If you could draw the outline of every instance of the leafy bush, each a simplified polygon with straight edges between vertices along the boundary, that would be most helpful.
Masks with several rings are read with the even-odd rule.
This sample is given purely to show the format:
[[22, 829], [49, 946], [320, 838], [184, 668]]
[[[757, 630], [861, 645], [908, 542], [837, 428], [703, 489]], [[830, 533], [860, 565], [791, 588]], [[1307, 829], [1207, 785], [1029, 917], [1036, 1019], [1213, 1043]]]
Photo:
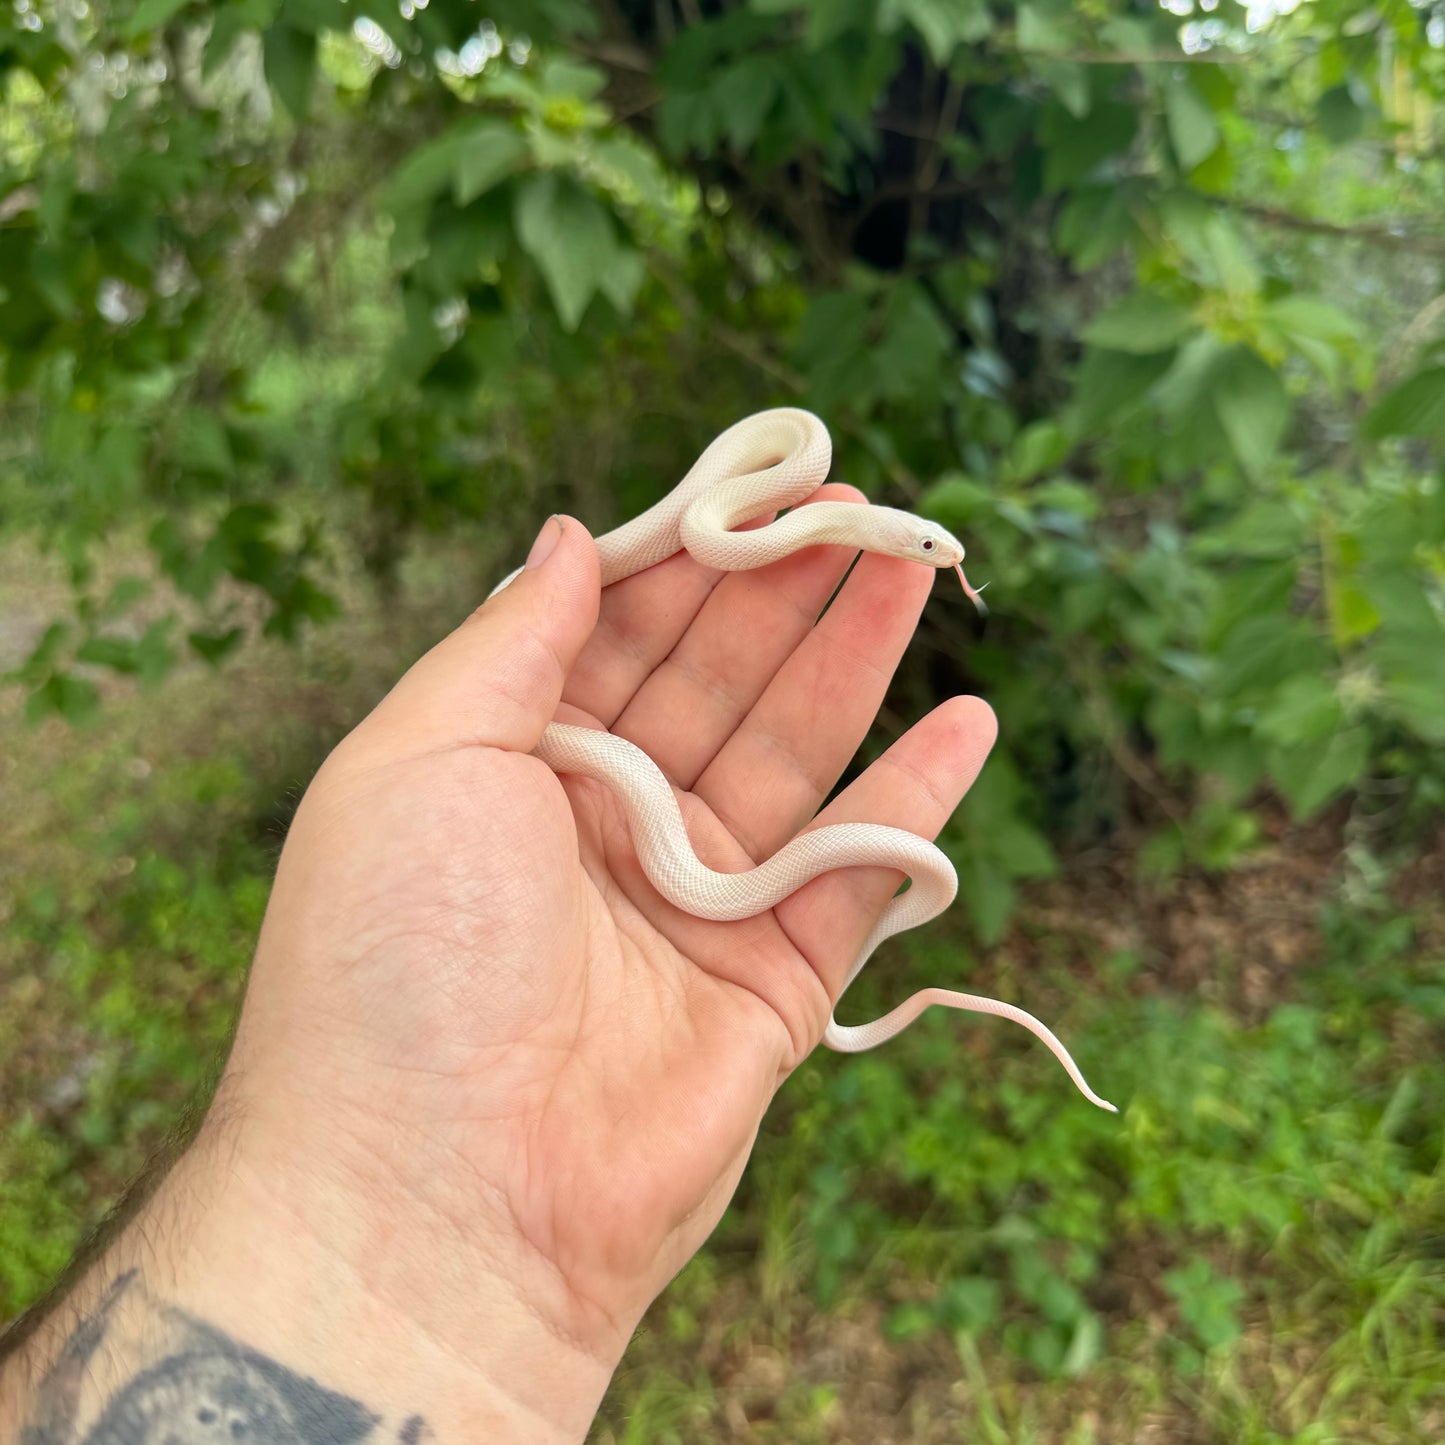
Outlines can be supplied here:
[[[463, 0], [389, 9], [330, 0], [141, 0], [82, 12], [65, 0], [33, 0], [0, 22], [8, 99], [0, 251], [12, 292], [0, 322], [6, 421], [22, 443], [0, 472], [5, 509], [69, 558], [77, 604], [13, 674], [34, 713], [92, 714], [95, 666], [154, 680], [185, 650], [218, 663], [256, 621], [285, 638], [335, 612], [327, 556], [354, 548], [388, 577], [415, 529], [476, 527], [507, 545], [543, 490], [605, 527], [658, 495], [706, 438], [740, 412], [779, 398], [814, 406], [836, 431], [841, 473], [879, 497], [915, 503], [968, 534], [993, 585], [996, 619], [939, 682], [983, 687], [1005, 715], [1005, 753], [958, 835], [966, 893], [984, 937], [998, 936], [1015, 881], [1048, 871], [1060, 827], [1093, 831], [1142, 808], [1155, 866], [1227, 864], [1257, 838], [1249, 802], [1265, 786], [1306, 817], [1365, 779], [1404, 781], [1422, 810], [1438, 807], [1445, 508], [1433, 446], [1445, 429], [1439, 314], [1438, 157], [1421, 144], [1445, 73], [1427, 11], [1309, 6], [1253, 31], [1232, 3], [1197, 15], [1114, 7], [759, 0], [745, 6], [493, 6], [485, 18]], [[120, 528], [146, 537], [165, 588], [140, 575], [97, 591], [91, 555]], [[596, 492], [598, 456], [613, 459], [608, 493]]]

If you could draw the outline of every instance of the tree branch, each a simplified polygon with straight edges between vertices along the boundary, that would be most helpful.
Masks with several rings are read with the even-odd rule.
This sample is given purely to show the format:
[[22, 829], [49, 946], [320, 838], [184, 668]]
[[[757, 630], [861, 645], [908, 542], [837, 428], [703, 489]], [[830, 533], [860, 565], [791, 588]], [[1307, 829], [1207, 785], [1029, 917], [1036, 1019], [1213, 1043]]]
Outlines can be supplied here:
[[1363, 223], [1341, 224], [1304, 216], [1275, 207], [1233, 198], [1215, 197], [1216, 203], [1266, 225], [1333, 237], [1342, 240], [1356, 240], [1384, 248], [1437, 257], [1445, 257], [1445, 238], [1397, 232], [1390, 224]]

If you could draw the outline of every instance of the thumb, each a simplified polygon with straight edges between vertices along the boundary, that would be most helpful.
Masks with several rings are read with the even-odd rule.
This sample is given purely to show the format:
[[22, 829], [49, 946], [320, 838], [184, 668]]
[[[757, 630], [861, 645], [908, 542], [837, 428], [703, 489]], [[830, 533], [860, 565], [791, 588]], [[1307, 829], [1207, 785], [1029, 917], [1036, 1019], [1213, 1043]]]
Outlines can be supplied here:
[[600, 600], [600, 574], [595, 544], [583, 524], [570, 517], [554, 516], [543, 525], [524, 566], [457, 629], [420, 658], [357, 731], [358, 742], [364, 734], [368, 752], [380, 750], [396, 758], [453, 747], [480, 745], [530, 753], [559, 704], [566, 677], [597, 623]]

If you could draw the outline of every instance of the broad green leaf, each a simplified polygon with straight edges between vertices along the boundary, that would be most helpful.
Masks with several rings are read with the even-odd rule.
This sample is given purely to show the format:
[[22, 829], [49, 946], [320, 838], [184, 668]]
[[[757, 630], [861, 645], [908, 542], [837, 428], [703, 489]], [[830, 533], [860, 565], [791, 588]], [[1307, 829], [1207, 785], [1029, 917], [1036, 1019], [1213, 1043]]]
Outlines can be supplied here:
[[1212, 402], [1221, 425], [1240, 464], [1249, 475], [1258, 475], [1274, 457], [1288, 424], [1293, 406], [1279, 376], [1250, 348], [1237, 347], [1227, 353], [1212, 373]]
[[1023, 430], [1015, 440], [1010, 453], [1015, 480], [1028, 481], [1057, 466], [1070, 451], [1069, 439], [1057, 423], [1049, 419], [1032, 424]]
[[1173, 418], [1182, 418], [1192, 414], [1210, 414], [1209, 404], [1215, 376], [1229, 350], [1226, 345], [1209, 332], [1194, 335], [1180, 347], [1156, 391], [1155, 398], [1161, 412]]
[[466, 133], [461, 127], [454, 126], [414, 148], [395, 168], [385, 186], [384, 201], [386, 208], [394, 214], [427, 207], [434, 198], [457, 184], [457, 174]]
[[1346, 578], [1334, 580], [1328, 587], [1326, 599], [1332, 639], [1336, 647], [1342, 650], [1375, 632], [1384, 620], [1366, 593], [1355, 580]]
[[1171, 143], [1182, 169], [1188, 172], [1210, 155], [1219, 144], [1220, 132], [1213, 110], [1203, 96], [1186, 80], [1177, 78], [1165, 84], [1165, 107]]
[[548, 172], [528, 178], [517, 192], [514, 215], [519, 243], [540, 269], [565, 330], [575, 331], [590, 300], [603, 285], [608, 270], [615, 264], [618, 248], [612, 220], [597, 199], [568, 177]]
[[1419, 372], [1391, 390], [1366, 415], [1362, 427], [1364, 434], [1373, 438], [1400, 436], [1445, 437], [1445, 366], [1437, 366]]
[[939, 65], [947, 63], [959, 46], [982, 39], [991, 30], [992, 20], [984, 0], [880, 0], [877, 23], [880, 30], [889, 34], [905, 23], [910, 24], [922, 38], [934, 62]]
[[[628, 186], [636, 192], [636, 199], [654, 209], [663, 210], [674, 204], [674, 191], [653, 150], [627, 134], [605, 137], [597, 143], [593, 155], [600, 171], [602, 182], [610, 188], [624, 191], [623, 199], [629, 201], [635, 199], [626, 193]], [[614, 177], [624, 182], [622, 187], [617, 186]]]
[[638, 251], [618, 246], [613, 255], [612, 263], [603, 270], [599, 282], [599, 289], [620, 313], [625, 315], [631, 312], [635, 302], [637, 293], [645, 277], [646, 269], [642, 255]]
[[607, 82], [606, 71], [597, 66], [560, 57], [551, 57], [543, 64], [539, 84], [543, 96], [575, 96], [585, 100], [591, 100], [601, 93]]
[[26, 705], [26, 720], [34, 725], [49, 715], [58, 715], [74, 726], [82, 726], [94, 720], [100, 710], [100, 695], [94, 684], [86, 679], [63, 673], [55, 673], [29, 695]]
[[192, 407], [185, 410], [177, 420], [173, 448], [176, 460], [186, 469], [220, 476], [229, 476], [234, 470], [234, 458], [225, 427], [215, 414], [202, 408]]
[[809, 13], [803, 39], [805, 49], [812, 52], [831, 44], [849, 31], [871, 34], [876, 26], [874, 0], [804, 0]]
[[264, 38], [264, 67], [266, 78], [294, 120], [301, 123], [307, 115], [316, 69], [317, 43], [315, 35], [279, 22], [266, 31]]
[[1168, 236], [1185, 252], [1199, 280], [1207, 287], [1222, 289], [1236, 295], [1254, 295], [1260, 288], [1259, 269], [1248, 243], [1237, 225], [1204, 198], [1188, 193], [1176, 193], [1164, 198], [1159, 207], [1159, 215]]
[[238, 647], [244, 639], [244, 630], [237, 625], [217, 632], [194, 631], [188, 634], [189, 645], [195, 653], [213, 666], [218, 665]]
[[456, 205], [464, 207], [516, 170], [527, 154], [527, 142], [524, 136], [512, 127], [500, 121], [469, 129], [459, 140], [453, 174], [453, 192]]
[[134, 674], [140, 669], [136, 640], [111, 636], [97, 635], [89, 638], [77, 649], [75, 656], [77, 662], [100, 666], [125, 674]]
[[1057, 244], [1063, 253], [1070, 256], [1079, 269], [1086, 271], [1098, 266], [1139, 234], [1138, 227], [1130, 210], [1127, 187], [1115, 182], [1104, 185], [1080, 187], [1068, 197], [1060, 213], [1055, 235]]
[[161, 27], [183, 8], [190, 0], [141, 0], [121, 29], [121, 33], [130, 39], [149, 31]]
[[232, 0], [215, 8], [211, 28], [205, 42], [202, 59], [202, 77], [207, 80], [219, 66], [226, 61], [238, 38], [244, 33], [265, 30], [272, 24], [277, 12], [278, 0]]
[[1092, 104], [1089, 68], [1080, 62], [1038, 54], [1030, 54], [1027, 59], [1028, 67], [1044, 84], [1073, 120], [1078, 121], [1090, 115]]
[[999, 941], [1015, 905], [1016, 890], [1006, 874], [984, 857], [971, 855], [958, 862], [957, 868], [960, 899], [969, 922], [981, 942], [987, 946]]
[[1050, 191], [1064, 190], [1083, 180], [1106, 160], [1128, 152], [1138, 130], [1139, 112], [1134, 105], [1113, 101], [1095, 103], [1088, 111], [1088, 124], [1081, 124], [1078, 115], [1059, 103], [1048, 107], [1041, 121], [1039, 138], [1044, 147], [1044, 183]]
[[1169, 370], [1171, 358], [1168, 352], [1151, 355], [1137, 355], [1121, 352], [1097, 350], [1088, 353], [1079, 369], [1075, 391], [1069, 414], [1072, 435], [1086, 436], [1112, 425], [1121, 412], [1140, 401], [1146, 393]]
[[1000, 157], [1013, 150], [1029, 131], [1040, 113], [1038, 105], [1010, 88], [999, 85], [985, 85], [979, 87], [968, 96], [966, 103], [980, 131], [986, 155]]
[[1359, 727], [1333, 733], [1326, 740], [1310, 745], [1296, 745], [1274, 751], [1268, 769], [1295, 817], [1303, 819], [1313, 815], [1330, 800], [1360, 779], [1369, 763], [1370, 737], [1367, 729]]
[[100, 618], [110, 620], [123, 614], [150, 593], [153, 585], [149, 579], [133, 575], [119, 577], [111, 588], [100, 608]]
[[1365, 113], [1356, 101], [1348, 84], [1337, 84], [1323, 92], [1316, 101], [1315, 112], [1320, 131], [1333, 145], [1343, 145], [1358, 138], [1364, 127]]
[[[1445, 745], [1445, 680], [1435, 676], [1428, 677], [1405, 673], [1387, 674], [1384, 680], [1384, 690], [1402, 721], [1420, 738], [1434, 745]], [[1436, 648], [1445, 648], [1445, 639], [1436, 638]]]
[[1334, 733], [1343, 721], [1343, 709], [1336, 690], [1326, 678], [1311, 672], [1290, 677], [1282, 686], [1272, 703], [1261, 710], [1255, 729], [1259, 736], [1282, 747], [1316, 743]]
[[1139, 355], [1146, 355], [1171, 350], [1199, 327], [1190, 308], [1154, 292], [1134, 291], [1093, 319], [1083, 330], [1081, 338], [1092, 346]]
[[745, 58], [721, 73], [711, 87], [711, 96], [718, 109], [723, 129], [735, 153], [742, 154], [752, 146], [779, 94], [782, 77], [770, 56]]
[[1273, 697], [1281, 678], [1302, 673], [1323, 671], [1332, 657], [1313, 619], [1282, 617], [1277, 612], [1249, 614], [1230, 628], [1216, 656], [1209, 692], [1213, 698], [1244, 702]]
[[1332, 343], [1345, 343], [1359, 340], [1361, 327], [1340, 308], [1320, 297], [1301, 294], [1293, 294], [1268, 304], [1264, 309], [1263, 316], [1291, 336], [1313, 338]]
[[1019, 50], [1028, 52], [1066, 51], [1076, 47], [1080, 38], [1078, 24], [1067, 10], [1049, 12], [1041, 5], [1024, 3], [1018, 6], [1016, 14], [1016, 39]]
[[282, 0], [279, 14], [280, 22], [308, 34], [316, 35], [327, 30], [340, 31], [349, 29], [351, 20], [345, 0]]

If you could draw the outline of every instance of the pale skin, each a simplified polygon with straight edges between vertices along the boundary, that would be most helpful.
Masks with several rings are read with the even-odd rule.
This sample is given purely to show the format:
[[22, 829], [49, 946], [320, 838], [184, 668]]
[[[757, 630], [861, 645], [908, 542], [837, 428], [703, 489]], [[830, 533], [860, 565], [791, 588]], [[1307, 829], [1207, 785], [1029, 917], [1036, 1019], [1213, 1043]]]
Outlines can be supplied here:
[[[730, 870], [767, 856], [810, 822], [878, 821], [934, 837], [977, 775], [996, 734], [992, 712], [976, 698], [951, 699], [924, 718], [819, 814], [820, 806], [864, 738], [929, 592], [933, 571], [904, 561], [865, 555], [822, 620], [814, 621], [854, 557], [842, 548], [813, 548], [756, 573], [717, 574], [681, 554], [601, 594], [592, 542], [578, 521], [547, 523], [533, 553], [550, 552], [419, 661], [329, 758], [309, 788], [284, 848], [231, 1058], [215, 1106], [194, 1143], [126, 1233], [0, 1373], [0, 1439], [37, 1417], [48, 1363], [121, 1271], [137, 1268], [150, 1295], [379, 1416], [376, 1439], [581, 1441], [640, 1315], [712, 1231], [734, 1191], [773, 1093], [820, 1040], [848, 965], [901, 878], [882, 868], [829, 873], [760, 918], [731, 923], [697, 920], [662, 902], [641, 873], [621, 811], [603, 786], [556, 776], [528, 754], [551, 719], [603, 725], [643, 746], [680, 790], [691, 837], [705, 863]], [[101, 1389], [121, 1387], [135, 1368], [118, 1349], [93, 1363]], [[828, 485], [818, 499], [862, 500], [847, 487]]]

